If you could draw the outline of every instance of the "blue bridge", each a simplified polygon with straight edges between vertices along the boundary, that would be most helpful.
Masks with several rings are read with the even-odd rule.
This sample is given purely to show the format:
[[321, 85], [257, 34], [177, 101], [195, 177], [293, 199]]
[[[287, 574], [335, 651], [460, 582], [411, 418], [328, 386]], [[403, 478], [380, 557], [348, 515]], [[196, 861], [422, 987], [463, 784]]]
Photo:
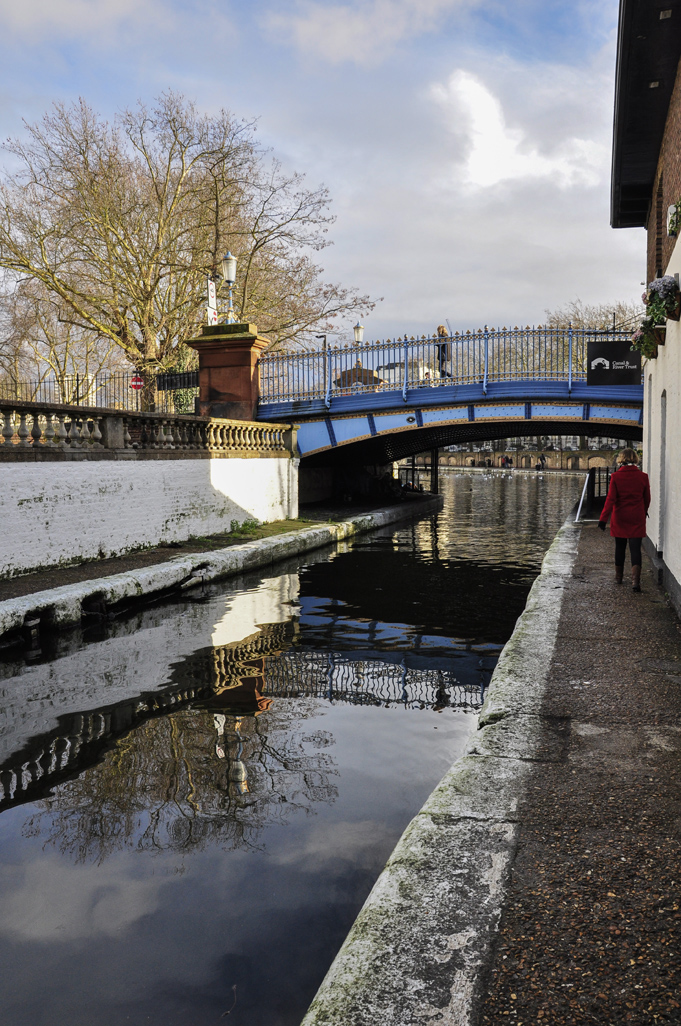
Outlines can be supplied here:
[[591, 338], [600, 342], [629, 340], [630, 331], [530, 327], [458, 333], [446, 338], [402, 338], [295, 354], [271, 354], [259, 360], [260, 384], [259, 420], [298, 422], [298, 452], [308, 466], [333, 462], [387, 463], [428, 449], [466, 442], [518, 436], [557, 435], [609, 436], [636, 441], [642, 438], [643, 385], [597, 387], [586, 383], [587, 346]]

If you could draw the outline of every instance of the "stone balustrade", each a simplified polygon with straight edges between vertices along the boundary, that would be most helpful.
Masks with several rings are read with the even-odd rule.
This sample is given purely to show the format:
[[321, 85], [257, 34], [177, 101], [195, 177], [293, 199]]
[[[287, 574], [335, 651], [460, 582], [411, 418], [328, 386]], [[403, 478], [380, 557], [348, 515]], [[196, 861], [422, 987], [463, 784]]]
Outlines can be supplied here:
[[291, 457], [295, 448], [295, 430], [290, 424], [269, 424], [190, 415], [174, 415], [110, 411], [101, 408], [75, 407], [0, 400], [0, 461], [29, 461], [115, 459], [148, 459], [258, 457]]

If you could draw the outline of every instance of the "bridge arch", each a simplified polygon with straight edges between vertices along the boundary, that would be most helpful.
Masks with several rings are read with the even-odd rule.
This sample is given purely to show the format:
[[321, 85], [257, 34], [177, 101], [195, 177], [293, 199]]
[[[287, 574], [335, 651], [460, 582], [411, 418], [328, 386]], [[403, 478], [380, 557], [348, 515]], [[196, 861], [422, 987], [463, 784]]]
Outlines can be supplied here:
[[[391, 422], [382, 430], [375, 424], [373, 433], [355, 417], [348, 418], [346, 423], [333, 419], [303, 423], [298, 429], [298, 453], [306, 467], [340, 464], [378, 465], [390, 463], [432, 449], [471, 442], [490, 441], [512, 437], [534, 438], [543, 435], [578, 435], [588, 437], [612, 436], [634, 442], [641, 441], [640, 410], [634, 406], [600, 409], [598, 418], [584, 420], [582, 405], [571, 418], [508, 418], [496, 416], [464, 421], [457, 416], [449, 422], [443, 418], [436, 424], [408, 424], [401, 426]], [[405, 420], [414, 415], [414, 411], [405, 411], [398, 416]]]

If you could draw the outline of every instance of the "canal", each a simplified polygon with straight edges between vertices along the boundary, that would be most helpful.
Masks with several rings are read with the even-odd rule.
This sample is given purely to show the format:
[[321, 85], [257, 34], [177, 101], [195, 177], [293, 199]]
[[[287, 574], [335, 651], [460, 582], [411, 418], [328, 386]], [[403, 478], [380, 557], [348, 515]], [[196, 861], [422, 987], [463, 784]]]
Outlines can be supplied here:
[[336, 551], [310, 554], [303, 565], [278, 565], [262, 575], [222, 583], [179, 601], [142, 609], [71, 635], [54, 636], [26, 653], [8, 652], [0, 666], [0, 953], [3, 1026], [143, 1026], [206, 1026], [224, 1021], [234, 1026], [296, 1026], [401, 832], [466, 743], [500, 649], [510, 635], [547, 547], [577, 498], [581, 480], [575, 476], [444, 472], [442, 512], [385, 528]]

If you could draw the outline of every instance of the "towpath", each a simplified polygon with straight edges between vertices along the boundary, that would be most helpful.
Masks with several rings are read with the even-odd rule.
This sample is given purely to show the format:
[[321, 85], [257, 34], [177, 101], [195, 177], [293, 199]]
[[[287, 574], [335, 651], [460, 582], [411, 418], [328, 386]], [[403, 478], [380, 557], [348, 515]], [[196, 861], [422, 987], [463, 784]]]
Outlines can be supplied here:
[[634, 594], [627, 581], [620, 589], [614, 585], [612, 542], [591, 525], [583, 527], [572, 574], [567, 580], [541, 715], [546, 740], [562, 738], [562, 758], [536, 763], [519, 810], [519, 841], [479, 1022], [485, 1026], [503, 1024], [648, 1024], [681, 1022], [681, 626], [655, 582], [650, 562], [644, 560], [642, 594]]

